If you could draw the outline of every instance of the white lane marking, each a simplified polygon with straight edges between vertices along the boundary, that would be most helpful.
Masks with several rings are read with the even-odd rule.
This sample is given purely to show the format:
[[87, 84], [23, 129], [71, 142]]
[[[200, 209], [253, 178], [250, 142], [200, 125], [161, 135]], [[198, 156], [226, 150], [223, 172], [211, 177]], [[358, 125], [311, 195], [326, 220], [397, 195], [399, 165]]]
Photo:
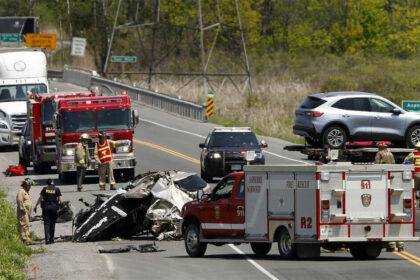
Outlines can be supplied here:
[[164, 125], [153, 121], [141, 118], [140, 119], [140, 120], [146, 122], [151, 123], [158, 126], [165, 128], [182, 133], [187, 134], [198, 137], [203, 139], [207, 138], [205, 136], [198, 134], [183, 130], [174, 128], [169, 126]]
[[247, 260], [250, 263], [261, 272], [266, 275], [269, 279], [273, 280], [277, 280], [284, 279], [286, 278], [279, 278], [275, 276], [268, 271], [256, 262], [250, 258], [241, 250], [234, 245], [233, 244], [229, 244], [230, 247], [240, 255], [242, 255], [246, 261]]
[[111, 276], [114, 273], [115, 269], [115, 267], [111, 258], [106, 254], [101, 254], [104, 258], [109, 272], [110, 272]]
[[[198, 137], [199, 138], [204, 139], [207, 137], [205, 136], [187, 131], [179, 129], [178, 129], [168, 126], [149, 120], [141, 118], [139, 119], [142, 121], [147, 122], [164, 128], [182, 133], [187, 134]], [[310, 163], [303, 161], [294, 159], [277, 154], [266, 150], [263, 152], [271, 155], [274, 156], [288, 160], [297, 162], [302, 163], [308, 165], [310, 165]]]
[[271, 155], [276, 156], [280, 158], [283, 158], [289, 160], [294, 161], [308, 165], [313, 165], [309, 163], [304, 161], [294, 159], [280, 155], [266, 150], [263, 151], [263, 152]]

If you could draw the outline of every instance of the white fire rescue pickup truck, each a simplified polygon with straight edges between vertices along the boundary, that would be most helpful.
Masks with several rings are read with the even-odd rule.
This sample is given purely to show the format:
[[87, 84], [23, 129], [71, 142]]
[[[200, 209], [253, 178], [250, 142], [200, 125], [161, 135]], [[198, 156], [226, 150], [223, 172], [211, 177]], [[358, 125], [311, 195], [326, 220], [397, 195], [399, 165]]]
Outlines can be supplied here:
[[277, 242], [281, 258], [312, 258], [320, 256], [320, 247], [330, 250], [349, 248], [353, 257], [359, 259], [373, 259], [379, 256], [382, 250], [392, 241], [420, 241], [415, 235], [415, 215], [412, 165], [354, 165], [347, 162], [327, 165], [309, 165], [245, 166], [244, 171], [232, 173], [221, 180], [209, 195], [203, 195], [200, 200], [189, 202], [182, 208], [186, 252], [192, 257], [200, 257], [204, 255], [208, 244], [221, 245], [229, 243], [249, 243], [254, 253], [261, 256], [269, 252], [273, 242]]

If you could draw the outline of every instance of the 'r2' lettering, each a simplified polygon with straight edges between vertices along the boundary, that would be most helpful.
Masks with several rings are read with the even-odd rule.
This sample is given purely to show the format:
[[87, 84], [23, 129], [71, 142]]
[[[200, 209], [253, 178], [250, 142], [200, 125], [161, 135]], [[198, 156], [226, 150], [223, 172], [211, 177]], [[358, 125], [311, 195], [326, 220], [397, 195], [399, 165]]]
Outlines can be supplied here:
[[312, 218], [310, 217], [301, 217], [301, 228], [310, 229], [312, 228]]

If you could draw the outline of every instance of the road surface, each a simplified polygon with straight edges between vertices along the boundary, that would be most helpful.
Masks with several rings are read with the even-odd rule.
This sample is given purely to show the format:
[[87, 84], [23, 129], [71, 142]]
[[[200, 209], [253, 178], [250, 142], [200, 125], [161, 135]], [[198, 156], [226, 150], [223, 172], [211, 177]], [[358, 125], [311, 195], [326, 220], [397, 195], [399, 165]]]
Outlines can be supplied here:
[[[304, 261], [278, 260], [278, 252], [275, 243], [268, 257], [255, 259], [248, 245], [209, 246], [205, 257], [197, 259], [188, 258], [182, 241], [168, 241], [156, 242], [161, 252], [153, 253], [142, 253], [134, 252], [119, 254], [97, 254], [97, 248], [113, 248], [126, 244], [143, 244], [153, 242], [149, 240], [118, 240], [84, 244], [75, 244], [67, 242], [57, 243], [46, 248], [46, 253], [33, 258], [28, 268], [29, 277], [40, 279], [53, 277], [57, 279], [207, 279], [300, 279], [381, 279], [419, 279], [420, 272], [420, 243], [408, 243], [406, 249], [409, 254], [389, 253], [383, 252], [376, 261], [355, 261], [348, 252], [330, 253], [322, 253], [321, 259]], [[202, 123], [185, 119], [146, 107], [137, 105], [140, 113], [141, 121], [135, 132], [135, 152], [139, 163], [136, 169], [137, 173], [153, 170], [168, 170], [172, 169], [199, 172], [199, 145], [214, 126], [210, 123]], [[282, 150], [288, 143], [283, 140], [265, 137], [269, 147], [266, 152], [267, 164], [285, 164], [308, 163], [303, 155]], [[81, 197], [88, 201], [93, 201], [91, 194], [98, 192], [97, 179], [91, 178], [84, 193], [75, 192], [75, 185], [60, 186], [65, 199], [70, 200], [77, 211], [84, 206], [77, 200]], [[2, 188], [8, 191], [9, 196], [12, 201], [21, 178], [2, 178]], [[17, 162], [17, 151], [1, 151], [0, 156], [0, 169]], [[58, 225], [58, 234], [71, 235], [71, 223]], [[49, 175], [31, 175], [39, 185], [45, 184], [45, 178], [57, 178], [56, 174]], [[76, 86], [56, 82], [51, 86], [64, 90], [79, 90]], [[33, 228], [38, 235], [42, 236], [42, 224], [34, 221]], [[33, 201], [37, 198], [41, 186], [37, 186], [32, 189]]]

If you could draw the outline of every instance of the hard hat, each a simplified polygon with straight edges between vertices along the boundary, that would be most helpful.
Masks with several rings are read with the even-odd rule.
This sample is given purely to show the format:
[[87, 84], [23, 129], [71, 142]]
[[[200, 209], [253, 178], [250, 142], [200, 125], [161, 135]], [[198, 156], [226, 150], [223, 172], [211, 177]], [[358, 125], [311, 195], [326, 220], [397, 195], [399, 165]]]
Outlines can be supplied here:
[[22, 186], [30, 186], [35, 185], [35, 182], [30, 178], [25, 178], [21, 183]]
[[420, 149], [420, 141], [416, 143], [418, 144], [415, 145], [415, 148]]
[[382, 141], [378, 143], [378, 147], [388, 147], [387, 143]]
[[99, 131], [98, 136], [100, 138], [106, 138], [106, 133], [103, 131]]
[[80, 140], [86, 140], [90, 139], [90, 138], [89, 134], [85, 133], [84, 133], [80, 135]]

